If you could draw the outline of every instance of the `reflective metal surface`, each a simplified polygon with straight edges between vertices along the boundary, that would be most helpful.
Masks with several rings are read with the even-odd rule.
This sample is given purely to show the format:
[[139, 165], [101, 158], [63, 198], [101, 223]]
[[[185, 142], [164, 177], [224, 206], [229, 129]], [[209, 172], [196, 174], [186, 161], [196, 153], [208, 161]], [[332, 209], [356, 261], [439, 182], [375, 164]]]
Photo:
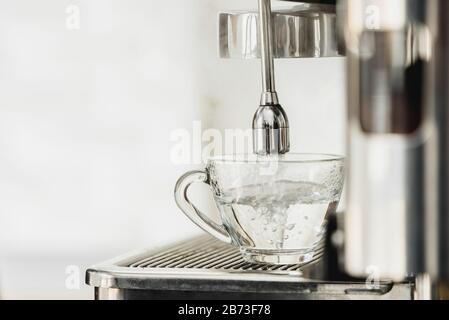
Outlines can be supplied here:
[[279, 102], [275, 87], [273, 48], [274, 43], [273, 32], [273, 24], [271, 6], [271, 0], [259, 0], [259, 38], [261, 54], [262, 84], [262, 92], [260, 106], [256, 112], [253, 119], [253, 147], [254, 153], [259, 155], [282, 154], [289, 152], [290, 146], [289, 125], [287, 116], [284, 111]]
[[[417, 33], [409, 33], [410, 26], [419, 26], [407, 13], [414, 8], [408, 6], [408, 0], [382, 1], [347, 0], [344, 32], [347, 45], [348, 69], [349, 126], [348, 140], [349, 154], [347, 210], [345, 220], [345, 262], [347, 271], [352, 275], [363, 276], [373, 272], [381, 276], [400, 280], [410, 274], [423, 272], [423, 200], [424, 144], [429, 133], [425, 125], [425, 107], [422, 100], [424, 79], [423, 60], [420, 56], [415, 56], [408, 43], [409, 37], [417, 37]], [[372, 12], [372, 19], [367, 19], [367, 12]]]
[[449, 164], [449, 25], [447, 19], [449, 11], [449, 2], [444, 0], [424, 1], [428, 13], [429, 29], [432, 36], [432, 49], [433, 53], [428, 72], [427, 94], [426, 101], [431, 107], [430, 119], [432, 126], [434, 137], [426, 151], [426, 194], [425, 239], [426, 243], [425, 250], [425, 266], [433, 281], [438, 283], [442, 295], [449, 300]]
[[423, 280], [429, 273], [431, 283], [447, 278], [449, 271], [448, 210], [445, 204], [448, 198], [447, 175], [447, 142], [449, 74], [448, 26], [445, 21], [448, 10], [447, 1], [401, 0], [394, 1], [368, 0], [341, 0], [342, 33], [347, 44], [349, 117], [348, 138], [348, 198], [345, 220], [345, 262], [348, 272], [359, 277], [373, 273], [398, 280], [412, 274]]
[[[273, 34], [273, 57], [278, 58], [299, 58], [334, 57], [342, 56], [344, 52], [339, 47], [337, 41], [335, 6], [329, 5], [303, 4], [296, 5], [289, 9], [273, 10], [272, 16]], [[219, 13], [219, 57], [224, 58], [238, 58], [251, 59], [260, 58], [259, 19], [258, 11], [252, 12], [239, 12]]]
[[264, 299], [397, 299], [408, 300], [413, 298], [415, 288], [413, 281], [397, 283], [382, 282], [376, 287], [369, 287], [364, 283], [349, 282], [345, 283], [310, 280], [310, 278], [319, 279], [322, 266], [320, 257], [306, 265], [276, 266], [248, 264], [241, 259], [238, 249], [207, 236], [203, 236], [158, 250], [147, 250], [123, 256], [88, 269], [86, 273], [86, 283], [95, 287], [95, 299]]
[[[239, 280], [282, 281], [297, 281], [299, 277], [306, 275], [311, 276], [320, 271], [317, 265], [324, 254], [324, 242], [320, 245], [313, 260], [305, 264], [293, 265], [276, 265], [252, 264], [244, 261], [238, 249], [234, 246], [226, 244], [209, 236], [201, 236], [159, 250], [151, 249], [121, 257], [91, 268], [87, 272], [86, 282], [90, 285], [101, 287], [117, 287], [118, 282], [98, 274], [101, 269], [105, 272], [111, 271], [116, 273], [117, 279], [121, 277], [133, 277], [133, 275], [148, 275], [150, 281], [156, 277], [155, 282], [170, 278], [177, 273], [177, 280], [186, 279], [216, 279]], [[133, 282], [121, 286], [137, 289], [142, 287]], [[152, 283], [151, 288], [157, 288], [156, 284]]]
[[290, 150], [289, 125], [287, 117], [283, 108], [279, 105], [263, 105], [258, 108], [253, 119], [253, 143], [254, 153], [261, 155], [278, 154], [284, 154]]
[[277, 105], [279, 103], [275, 88], [273, 48], [274, 43], [272, 28], [271, 0], [259, 0], [259, 34], [261, 53], [262, 88], [263, 95], [262, 93], [261, 105]]
[[306, 3], [323, 4], [331, 4], [335, 5], [336, 4], [336, 0], [279, 0], [282, 1], [295, 2], [302, 3]]

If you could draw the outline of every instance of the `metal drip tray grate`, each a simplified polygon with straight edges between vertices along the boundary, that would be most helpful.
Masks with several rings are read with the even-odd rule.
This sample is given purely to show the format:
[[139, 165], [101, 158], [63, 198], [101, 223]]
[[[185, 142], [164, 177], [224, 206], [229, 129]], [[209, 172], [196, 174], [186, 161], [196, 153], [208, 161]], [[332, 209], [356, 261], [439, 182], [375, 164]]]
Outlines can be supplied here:
[[142, 259], [135, 261], [127, 266], [131, 268], [174, 268], [197, 269], [229, 270], [236, 271], [286, 271], [291, 274], [294, 270], [300, 273], [300, 269], [315, 263], [322, 257], [324, 250], [323, 244], [317, 250], [314, 259], [307, 264], [289, 265], [277, 265], [251, 264], [243, 260], [239, 251], [236, 247], [223, 243], [207, 236], [202, 236], [190, 242], [178, 245], [168, 250], [162, 250]]
[[346, 283], [317, 280], [324, 266], [324, 243], [319, 246], [313, 261], [302, 265], [271, 265], [253, 264], [245, 262], [240, 255], [239, 249], [223, 243], [208, 236], [202, 236], [157, 250], [145, 250], [128, 254], [92, 267], [86, 271], [86, 283], [94, 287], [97, 299], [208, 299], [372, 299], [409, 299], [413, 298], [414, 283], [410, 282], [399, 283], [383, 282], [375, 289], [368, 289], [364, 283]]

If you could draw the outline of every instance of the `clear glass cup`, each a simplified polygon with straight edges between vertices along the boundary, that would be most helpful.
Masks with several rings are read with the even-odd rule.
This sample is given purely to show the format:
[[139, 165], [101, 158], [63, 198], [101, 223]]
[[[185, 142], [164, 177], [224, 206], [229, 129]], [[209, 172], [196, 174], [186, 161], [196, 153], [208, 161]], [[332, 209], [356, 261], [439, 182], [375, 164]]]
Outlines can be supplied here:
[[[306, 263], [313, 260], [317, 249], [324, 239], [327, 217], [336, 211], [344, 183], [344, 158], [339, 156], [311, 154], [288, 154], [274, 157], [260, 157], [252, 155], [239, 155], [215, 157], [208, 160], [205, 171], [196, 171], [188, 172], [179, 179], [175, 188], [175, 200], [180, 209], [196, 224], [204, 230], [220, 240], [239, 246], [245, 260], [254, 263], [283, 264], [293, 264]], [[190, 185], [199, 182], [210, 185], [223, 224], [217, 224], [195, 207], [188, 197], [187, 192]]]

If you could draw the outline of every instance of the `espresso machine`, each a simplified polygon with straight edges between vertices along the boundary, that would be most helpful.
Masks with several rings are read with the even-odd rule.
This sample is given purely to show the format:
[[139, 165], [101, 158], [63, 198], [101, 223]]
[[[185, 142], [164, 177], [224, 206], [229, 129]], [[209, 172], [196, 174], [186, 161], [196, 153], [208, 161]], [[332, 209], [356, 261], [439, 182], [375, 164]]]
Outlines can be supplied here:
[[348, 199], [344, 217], [345, 247], [344, 267], [351, 275], [364, 276], [372, 271], [379, 277], [400, 280], [407, 276], [415, 277], [419, 299], [447, 298], [449, 263], [449, 240], [448, 173], [446, 168], [448, 148], [447, 121], [448, 112], [449, 70], [448, 66], [449, 24], [444, 20], [449, 8], [447, 1], [398, 0], [392, 1], [369, 1], [347, 0], [340, 3], [342, 34], [346, 44], [349, 118], [348, 131], [348, 175], [347, 179]]
[[92, 267], [86, 271], [86, 283], [94, 287], [96, 299], [312, 299], [400, 299], [404, 300], [449, 298], [449, 173], [446, 164], [449, 159], [449, 132], [446, 128], [449, 118], [449, 24], [444, 20], [449, 8], [448, 0], [329, 0], [291, 1], [291, 8], [273, 9], [270, 0], [254, 0], [255, 11], [228, 12], [219, 14], [219, 54], [221, 58], [261, 59], [263, 90], [260, 103], [255, 103], [255, 115], [252, 123], [254, 152], [261, 155], [288, 153], [290, 148], [289, 119], [281, 105], [275, 89], [274, 59], [292, 59], [342, 57], [346, 59], [348, 110], [346, 180], [346, 211], [330, 218], [326, 240], [320, 248], [312, 261], [302, 265], [275, 265], [253, 264], [243, 261], [237, 249], [206, 236], [188, 240], [163, 248], [131, 253]]

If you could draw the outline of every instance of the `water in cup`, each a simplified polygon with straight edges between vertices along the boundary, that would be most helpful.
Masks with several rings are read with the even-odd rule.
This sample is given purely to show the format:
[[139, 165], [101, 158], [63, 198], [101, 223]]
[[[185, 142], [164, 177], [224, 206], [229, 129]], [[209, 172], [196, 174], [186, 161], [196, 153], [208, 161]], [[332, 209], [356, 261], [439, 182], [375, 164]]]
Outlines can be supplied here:
[[224, 226], [245, 253], [262, 252], [266, 255], [268, 251], [276, 252], [280, 250], [285, 253], [289, 250], [294, 250], [296, 254], [301, 251], [305, 254], [313, 254], [313, 250], [323, 237], [326, 227], [326, 217], [335, 211], [340, 195], [329, 193], [333, 189], [326, 186], [310, 182], [274, 181], [275, 182], [256, 185], [242, 186], [235, 189], [227, 190], [219, 196], [216, 195], [216, 202], [222, 216]]

